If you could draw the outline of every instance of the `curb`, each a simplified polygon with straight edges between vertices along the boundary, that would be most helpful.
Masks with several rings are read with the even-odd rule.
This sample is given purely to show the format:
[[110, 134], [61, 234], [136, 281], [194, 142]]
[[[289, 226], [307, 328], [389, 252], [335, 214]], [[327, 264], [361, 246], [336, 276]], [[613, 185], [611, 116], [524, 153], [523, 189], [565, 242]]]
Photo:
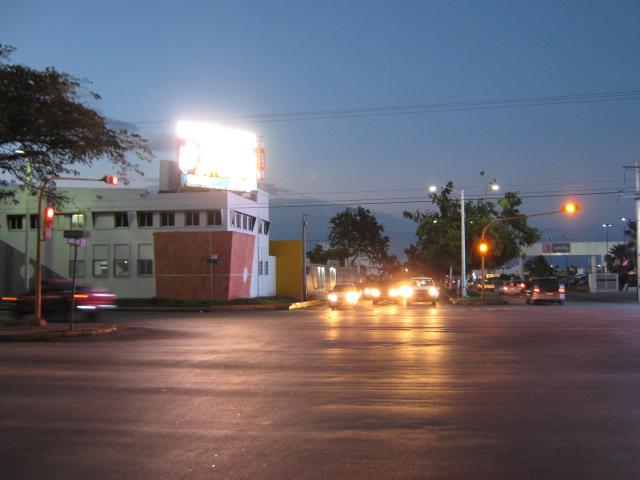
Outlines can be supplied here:
[[18, 342], [41, 341], [45, 341], [63, 338], [73, 338], [95, 336], [112, 333], [121, 329], [118, 325], [111, 325], [102, 327], [86, 327], [72, 331], [66, 330], [57, 330], [45, 331], [35, 330], [23, 332], [11, 333], [0, 333], [0, 342], [10, 342], [14, 341]]
[[306, 308], [326, 303], [326, 300], [322, 299], [317, 299], [315, 300], [311, 300], [302, 302], [298, 302], [290, 304], [288, 308], [290, 310]]
[[489, 306], [506, 305], [510, 305], [507, 301], [501, 298], [486, 299], [483, 301], [479, 299], [478, 300], [474, 300], [470, 298], [457, 298], [447, 297], [449, 301], [452, 305], [459, 306]]
[[253, 305], [249, 304], [245, 305], [222, 305], [191, 307], [118, 307], [113, 311], [134, 312], [202, 312], [229, 311], [274, 310], [287, 310], [291, 304], [288, 303], [281, 303], [277, 304], [261, 304]]

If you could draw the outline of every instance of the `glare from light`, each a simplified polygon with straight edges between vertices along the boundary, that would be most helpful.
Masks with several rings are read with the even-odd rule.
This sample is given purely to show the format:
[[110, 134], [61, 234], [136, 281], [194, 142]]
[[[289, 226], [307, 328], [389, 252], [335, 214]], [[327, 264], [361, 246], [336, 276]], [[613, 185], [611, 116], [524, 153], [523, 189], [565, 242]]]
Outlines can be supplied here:
[[393, 297], [397, 296], [398, 293], [396, 289], [394, 288], [393, 288], [389, 290], [389, 296], [391, 297]]
[[398, 290], [398, 293], [402, 296], [406, 298], [407, 298], [413, 295], [413, 290], [410, 286], [406, 285], [402, 285]]
[[327, 298], [328, 298], [329, 301], [333, 303], [337, 302], [338, 298], [336, 294], [334, 293], [330, 293]]
[[359, 296], [358, 292], [354, 291], [348, 291], [346, 295], [346, 299], [348, 303], [352, 304], [356, 304], [359, 300]]
[[437, 186], [433, 185], [430, 185], [429, 188], [429, 192], [431, 193], [435, 193], [437, 190]]
[[434, 297], [438, 297], [439, 293], [437, 287], [432, 286], [428, 288], [428, 292], [430, 296]]
[[374, 289], [370, 289], [370, 296], [375, 297], [380, 297], [380, 290], [376, 288], [372, 288]]
[[494, 183], [492, 184], [491, 185], [491, 190], [494, 191], [499, 191], [500, 188], [498, 184]]
[[481, 243], [478, 247], [481, 253], [486, 253], [488, 250], [488, 245], [485, 243]]

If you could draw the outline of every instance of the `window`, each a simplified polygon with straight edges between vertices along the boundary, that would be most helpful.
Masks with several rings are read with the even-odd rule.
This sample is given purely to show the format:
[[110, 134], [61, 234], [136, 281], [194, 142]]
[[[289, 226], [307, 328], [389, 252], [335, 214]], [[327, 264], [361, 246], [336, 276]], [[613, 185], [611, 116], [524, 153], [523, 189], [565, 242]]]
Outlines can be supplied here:
[[84, 213], [76, 213], [70, 215], [70, 227], [71, 229], [78, 228], [76, 229], [84, 228], [85, 224], [85, 217]]
[[115, 223], [115, 227], [118, 228], [128, 228], [129, 226], [128, 212], [116, 212], [114, 215]]
[[139, 212], [137, 213], [138, 223], [138, 227], [153, 227], [153, 212]]
[[267, 235], [269, 233], [270, 223], [270, 222], [263, 220], [261, 220], [260, 223], [260, 233]]
[[222, 211], [220, 210], [209, 210], [207, 213], [207, 224], [210, 225], [222, 225]]
[[124, 277], [129, 276], [130, 272], [129, 268], [130, 256], [130, 249], [129, 245], [114, 245], [114, 264], [113, 271], [115, 277]]
[[150, 244], [138, 244], [137, 276], [149, 276], [153, 275], [153, 246]]
[[185, 225], [188, 226], [196, 226], [200, 224], [199, 219], [199, 211], [186, 211], [185, 214]]
[[22, 230], [23, 228], [23, 223], [24, 215], [7, 215], [7, 219], [8, 227], [9, 230]]
[[255, 217], [247, 215], [248, 221], [248, 229], [249, 231], [253, 231], [255, 227], [256, 219]]
[[31, 214], [30, 217], [30, 229], [38, 229], [39, 220], [37, 214]]
[[[86, 276], [85, 264], [84, 260], [76, 260], [76, 278], [82, 278]], [[73, 260], [69, 260], [69, 277], [72, 278], [73, 276]]]
[[160, 226], [163, 227], [174, 226], [175, 224], [175, 216], [174, 212], [161, 212], [160, 217]]
[[99, 245], [97, 244], [93, 246], [93, 277], [107, 277], [109, 274], [109, 249], [108, 245]]

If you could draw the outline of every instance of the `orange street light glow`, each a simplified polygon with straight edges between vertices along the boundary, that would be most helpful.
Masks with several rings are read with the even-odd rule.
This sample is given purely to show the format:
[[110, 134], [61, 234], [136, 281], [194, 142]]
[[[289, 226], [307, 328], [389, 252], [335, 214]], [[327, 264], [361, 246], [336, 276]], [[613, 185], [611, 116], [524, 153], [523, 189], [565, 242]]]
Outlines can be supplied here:
[[569, 203], [564, 204], [562, 208], [563, 211], [568, 214], [572, 214], [577, 212], [580, 208], [578, 204], [571, 202], [567, 202]]
[[487, 243], [481, 243], [478, 248], [479, 248], [479, 251], [484, 254], [485, 253], [488, 251], [488, 247]]

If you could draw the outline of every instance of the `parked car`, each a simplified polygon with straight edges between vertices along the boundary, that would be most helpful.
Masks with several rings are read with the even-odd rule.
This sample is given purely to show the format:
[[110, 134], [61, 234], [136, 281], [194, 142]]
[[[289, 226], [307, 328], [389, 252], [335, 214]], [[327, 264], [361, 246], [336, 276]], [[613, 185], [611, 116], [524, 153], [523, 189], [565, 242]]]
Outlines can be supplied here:
[[[43, 281], [42, 288], [42, 314], [49, 320], [65, 320], [71, 308], [72, 292], [72, 282], [67, 280]], [[103, 288], [89, 285], [76, 285], [75, 298], [75, 309], [89, 314], [93, 317], [97, 316], [99, 312], [115, 308], [116, 296]], [[25, 315], [35, 313], [35, 288], [28, 292], [14, 297], [3, 297], [3, 303], [14, 304], [14, 314], [19, 317]]]
[[361, 294], [357, 287], [352, 283], [344, 283], [342, 284], [336, 284], [332, 291], [328, 294], [327, 299], [328, 299], [330, 308], [335, 309], [341, 306], [354, 306], [358, 304], [360, 299]]
[[412, 295], [407, 300], [407, 304], [414, 302], [429, 302], [435, 305], [438, 300], [439, 294], [439, 290], [435, 283], [431, 277], [415, 277], [410, 279], [410, 284], [412, 288]]
[[522, 280], [518, 279], [513, 279], [515, 280], [510, 280], [504, 283], [499, 292], [503, 295], [519, 295], [523, 293], [526, 285]]
[[535, 278], [526, 283], [525, 289], [526, 301], [529, 304], [541, 303], [545, 302], [563, 304], [565, 300], [565, 289], [564, 284], [560, 282], [558, 278], [554, 277], [543, 277], [541, 278]]

